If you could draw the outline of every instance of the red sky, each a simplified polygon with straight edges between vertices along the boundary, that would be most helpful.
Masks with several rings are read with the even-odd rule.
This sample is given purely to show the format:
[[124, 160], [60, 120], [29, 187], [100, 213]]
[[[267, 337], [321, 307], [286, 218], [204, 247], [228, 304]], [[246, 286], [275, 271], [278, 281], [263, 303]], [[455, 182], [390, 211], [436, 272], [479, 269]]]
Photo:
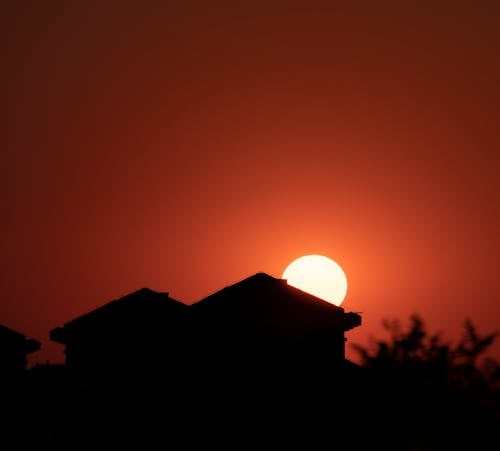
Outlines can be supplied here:
[[248, 2], [136, 1], [40, 2], [32, 0], [1, 3], [1, 185], [0, 323], [43, 342], [44, 350], [33, 357], [42, 361], [63, 359], [58, 346], [48, 342], [48, 331], [106, 302], [146, 286], [189, 304], [261, 270], [279, 278], [290, 261], [304, 254], [319, 253], [333, 258], [344, 268], [350, 284], [343, 308], [362, 312], [363, 326], [347, 333], [348, 342], [365, 343], [369, 335], [381, 336], [382, 318], [407, 319], [410, 313], [420, 313], [432, 331], [440, 330], [453, 339], [467, 316], [485, 333], [500, 328], [498, 257], [500, 249], [499, 127], [500, 115], [500, 6], [494, 1], [411, 2], [257, 1]]

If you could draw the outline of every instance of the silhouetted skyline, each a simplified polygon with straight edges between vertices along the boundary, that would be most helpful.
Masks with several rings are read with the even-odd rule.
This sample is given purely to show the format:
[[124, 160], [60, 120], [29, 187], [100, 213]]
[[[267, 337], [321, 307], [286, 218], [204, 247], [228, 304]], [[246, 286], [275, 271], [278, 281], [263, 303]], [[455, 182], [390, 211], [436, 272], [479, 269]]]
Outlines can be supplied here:
[[[261, 272], [226, 287], [190, 306], [145, 287], [109, 302], [52, 330], [49, 337], [65, 346], [65, 362], [61, 364], [38, 364], [21, 372], [18, 364], [39, 345], [12, 331], [2, 339], [0, 394], [4, 400], [3, 410], [7, 415], [7, 429], [0, 439], [3, 444], [31, 445], [50, 444], [80, 445], [95, 442], [162, 441], [161, 435], [179, 440], [183, 413], [195, 416], [191, 428], [203, 428], [208, 433], [227, 440], [233, 432], [218, 430], [215, 412], [220, 420], [242, 430], [252, 428], [261, 441], [264, 430], [244, 418], [252, 412], [271, 422], [270, 411], [286, 415], [281, 406], [294, 399], [292, 409], [303, 403], [315, 405], [326, 389], [313, 386], [320, 374], [332, 384], [345, 385], [361, 378], [361, 368], [344, 358], [345, 332], [361, 324], [361, 317], [291, 286], [284, 281]], [[22, 407], [27, 413], [25, 419], [17, 413]], [[345, 397], [346, 402], [354, 402], [353, 394]], [[159, 410], [153, 416], [143, 409]], [[163, 405], [162, 409], [151, 409], [155, 404]], [[187, 443], [197, 438], [186, 436]]]
[[392, 335], [388, 341], [378, 340], [375, 349], [361, 348], [363, 366], [344, 358], [348, 333], [361, 325], [361, 316], [288, 285], [285, 280], [260, 272], [227, 286], [189, 306], [146, 287], [112, 300], [50, 331], [50, 338], [65, 346], [65, 364], [38, 364], [26, 370], [26, 357], [41, 344], [7, 328], [0, 328], [0, 394], [2, 398], [2, 431], [0, 445], [9, 447], [42, 446], [137, 446], [143, 449], [175, 443], [190, 447], [234, 448], [236, 442], [255, 447], [303, 446], [309, 449], [322, 449], [326, 443], [355, 443], [356, 447], [393, 450], [465, 448], [483, 450], [498, 445], [500, 364], [484, 359], [484, 352], [499, 334], [482, 335], [471, 322], [466, 323], [463, 337], [455, 347], [427, 331], [424, 320], [413, 314], [408, 331], [394, 322], [386, 327]]

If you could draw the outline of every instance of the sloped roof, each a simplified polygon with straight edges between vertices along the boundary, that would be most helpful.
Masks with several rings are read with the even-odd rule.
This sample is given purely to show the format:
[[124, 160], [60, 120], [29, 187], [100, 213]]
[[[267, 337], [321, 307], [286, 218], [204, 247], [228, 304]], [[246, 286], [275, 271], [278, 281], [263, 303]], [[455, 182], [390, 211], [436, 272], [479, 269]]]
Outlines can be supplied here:
[[287, 284], [286, 280], [276, 278], [264, 273], [260, 272], [222, 289], [210, 295], [191, 305], [191, 309], [202, 316], [220, 320], [234, 321], [235, 320], [264, 322], [268, 321], [293, 324], [310, 322], [319, 326], [322, 322], [329, 323], [333, 320], [343, 322], [344, 314], [344, 309], [314, 296]]
[[23, 341], [26, 337], [22, 334], [7, 327], [2, 325], [0, 325], [0, 336], [2, 339], [19, 340]]
[[3, 345], [5, 344], [17, 347], [27, 354], [40, 350], [41, 343], [36, 340], [27, 338], [26, 336], [18, 332], [3, 325], [0, 325], [0, 341]]
[[64, 326], [52, 330], [50, 334], [52, 340], [63, 343], [66, 332], [91, 328], [117, 328], [115, 327], [145, 328], [150, 324], [166, 323], [170, 319], [175, 318], [187, 311], [189, 307], [185, 304], [169, 297], [168, 293], [157, 292], [147, 288], [141, 289], [109, 302], [98, 308], [74, 319], [64, 324]]

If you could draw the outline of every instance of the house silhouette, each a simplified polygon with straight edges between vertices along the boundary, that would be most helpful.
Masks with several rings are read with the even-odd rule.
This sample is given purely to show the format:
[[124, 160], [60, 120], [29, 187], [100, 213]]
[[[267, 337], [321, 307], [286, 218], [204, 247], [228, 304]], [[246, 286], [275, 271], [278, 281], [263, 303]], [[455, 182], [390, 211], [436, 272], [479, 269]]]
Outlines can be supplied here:
[[[285, 447], [296, 446], [306, 437], [308, 443], [301, 445], [310, 447], [315, 440], [330, 440], [330, 426], [324, 424], [327, 417], [340, 427], [350, 415], [350, 409], [356, 409], [362, 396], [363, 369], [345, 358], [345, 333], [361, 324], [360, 314], [346, 312], [341, 308], [287, 284], [286, 280], [275, 278], [265, 273], [258, 273], [228, 286], [192, 304], [190, 308], [196, 346], [191, 346], [195, 351], [197, 367], [193, 373], [199, 375], [199, 381], [190, 385], [191, 393], [196, 395], [197, 408], [207, 420], [196, 426], [209, 436], [223, 424], [238, 436], [247, 437], [247, 446], [261, 447], [264, 439], [267, 446]], [[220, 414], [213, 420], [213, 406], [217, 406]], [[220, 434], [211, 439], [217, 443], [222, 439]]]
[[37, 340], [29, 338], [21, 333], [0, 324], [0, 397], [1, 401], [0, 418], [0, 446], [5, 445], [9, 446], [20, 441], [25, 436], [30, 434], [34, 424], [29, 418], [31, 414], [31, 407], [28, 387], [27, 356], [40, 349], [41, 345]]
[[203, 349], [201, 356], [218, 362], [249, 363], [254, 367], [265, 362], [267, 374], [271, 366], [277, 368], [302, 360], [307, 359], [309, 365], [326, 365], [335, 366], [340, 369], [345, 363], [345, 332], [361, 324], [361, 317], [354, 313], [345, 313], [344, 309], [316, 297], [287, 284], [286, 280], [275, 278], [265, 273], [259, 273], [220, 290], [191, 305], [191, 315], [199, 345]]
[[50, 339], [65, 345], [66, 365], [68, 369], [85, 377], [104, 378], [119, 373], [122, 378], [132, 375], [136, 379], [142, 375], [148, 378], [175, 374], [187, 377], [194, 372], [205, 372], [208, 367], [213, 374], [230, 371], [256, 371], [265, 367], [268, 378], [271, 369], [279, 370], [306, 360], [309, 367], [316, 366], [328, 367], [339, 371], [354, 366], [345, 360], [345, 332], [361, 324], [361, 316], [355, 313], [346, 313], [343, 309], [289, 285], [286, 280], [275, 278], [265, 273], [257, 273], [210, 295], [189, 306], [162, 293], [144, 288], [114, 300], [51, 331]]
[[0, 377], [2, 383], [8, 383], [19, 379], [25, 374], [27, 367], [27, 356], [32, 353], [39, 350], [42, 345], [37, 340], [28, 338], [24, 335], [3, 325], [0, 325]]
[[113, 378], [118, 374], [123, 378], [137, 377], [154, 375], [166, 369], [171, 361], [181, 357], [180, 353], [186, 333], [188, 306], [169, 297], [168, 293], [155, 292], [146, 287], [117, 299], [113, 300], [98, 308], [74, 319], [49, 332], [51, 340], [65, 345], [66, 368], [73, 374], [94, 381]]
[[325, 408], [340, 421], [360, 400], [352, 389], [359, 380], [363, 369], [347, 360], [344, 355], [345, 333], [361, 324], [361, 317], [291, 286], [287, 282], [264, 273], [256, 273], [188, 305], [163, 293], [143, 288], [108, 302], [51, 330], [50, 339], [64, 345], [66, 359], [63, 365], [38, 365], [30, 370], [29, 383], [23, 393], [24, 404], [13, 400], [12, 405], [19, 418], [24, 418], [26, 410], [31, 414], [27, 420], [12, 421], [11, 436], [18, 445], [87, 446], [96, 444], [112, 446], [137, 445], [143, 448], [167, 441], [182, 442], [185, 447], [212, 446], [234, 449], [234, 437], [242, 437], [249, 447], [276, 441], [276, 446], [295, 443], [296, 432], [306, 436], [319, 427], [326, 433], [330, 428], [323, 424]]

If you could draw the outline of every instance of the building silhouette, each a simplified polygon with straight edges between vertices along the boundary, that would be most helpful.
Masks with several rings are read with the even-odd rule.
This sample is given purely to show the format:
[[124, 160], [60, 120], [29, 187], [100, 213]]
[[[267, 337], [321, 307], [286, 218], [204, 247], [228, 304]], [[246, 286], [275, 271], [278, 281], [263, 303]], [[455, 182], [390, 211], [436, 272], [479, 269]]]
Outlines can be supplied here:
[[50, 339], [65, 345], [66, 366], [72, 373], [97, 380], [120, 373], [121, 379], [145, 376], [150, 379], [158, 374], [163, 378], [176, 374], [185, 378], [191, 373], [205, 370], [209, 366], [213, 374], [223, 371], [254, 371], [264, 367], [269, 378], [270, 369], [279, 370], [295, 363], [307, 360], [308, 366], [319, 365], [342, 370], [345, 366], [352, 367], [345, 360], [345, 332], [361, 324], [361, 317], [355, 313], [345, 313], [343, 309], [291, 286], [284, 281], [263, 273], [258, 273], [205, 297], [190, 306], [169, 297], [168, 293], [160, 293], [144, 288], [117, 299], [70, 321], [50, 332]]
[[6, 383], [12, 382], [19, 379], [25, 374], [27, 367], [27, 356], [30, 354], [39, 350], [42, 345], [37, 340], [28, 338], [24, 335], [3, 325], [0, 325], [0, 374], [1, 382]]
[[51, 330], [50, 339], [65, 346], [65, 362], [61, 365], [37, 365], [29, 371], [28, 383], [23, 387], [22, 402], [13, 401], [11, 409], [21, 421], [12, 420], [11, 439], [19, 445], [50, 444], [54, 446], [127, 445], [146, 446], [164, 440], [182, 440], [186, 447], [204, 446], [233, 447], [230, 438], [237, 434], [256, 446], [264, 439], [283, 441], [286, 435], [277, 424], [286, 424], [297, 432], [321, 425], [322, 418], [316, 413], [326, 408], [340, 418], [349, 414], [348, 409], [357, 405], [357, 392], [347, 389], [361, 379], [362, 368], [345, 359], [345, 333], [361, 324], [361, 317], [291, 286], [287, 282], [264, 273], [256, 273], [189, 305], [172, 298], [167, 294], [143, 288], [108, 302]]
[[158, 293], [146, 287], [117, 299], [113, 300], [94, 310], [76, 318], [49, 332], [51, 340], [63, 344], [67, 370], [72, 374], [95, 382], [120, 375], [120, 380], [140, 377], [150, 377], [166, 370], [178, 359], [182, 358], [183, 342], [186, 336], [188, 306], [169, 297], [168, 293]]
[[220, 290], [194, 303], [190, 308], [194, 332], [193, 337], [198, 337], [198, 346], [202, 348], [201, 356], [217, 362], [246, 363], [256, 366], [264, 362], [268, 373], [271, 366], [281, 367], [307, 358], [309, 365], [327, 365], [341, 369], [345, 363], [345, 332], [361, 324], [361, 316], [355, 313], [345, 313], [344, 309], [327, 302], [287, 284], [286, 280], [278, 279], [264, 273], [258, 273], [252, 276]]
[[[393, 359], [390, 345], [379, 342], [381, 354], [373, 365], [359, 366], [345, 358], [346, 335], [351, 329], [361, 325], [361, 316], [317, 298], [265, 273], [256, 273], [188, 305], [163, 293], [143, 288], [112, 300], [51, 330], [49, 338], [64, 345], [66, 358], [63, 364], [38, 364], [26, 371], [26, 356], [40, 348], [40, 343], [8, 328], [0, 326], [0, 354], [2, 373], [2, 408], [0, 412], [0, 445], [7, 449], [23, 449], [41, 445], [67, 449], [95, 447], [155, 449], [163, 447], [235, 449], [245, 447], [255, 448], [356, 449], [412, 450], [417, 449], [449, 449], [467, 445], [466, 449], [490, 449], [490, 443], [498, 443], [498, 390], [479, 374], [474, 364], [452, 365], [450, 348], [431, 341], [432, 358]], [[404, 354], [424, 332], [418, 330], [391, 343]], [[481, 348], [491, 342], [493, 336], [481, 339], [471, 332], [472, 342]], [[498, 373], [488, 373], [494, 383], [499, 381]]]

